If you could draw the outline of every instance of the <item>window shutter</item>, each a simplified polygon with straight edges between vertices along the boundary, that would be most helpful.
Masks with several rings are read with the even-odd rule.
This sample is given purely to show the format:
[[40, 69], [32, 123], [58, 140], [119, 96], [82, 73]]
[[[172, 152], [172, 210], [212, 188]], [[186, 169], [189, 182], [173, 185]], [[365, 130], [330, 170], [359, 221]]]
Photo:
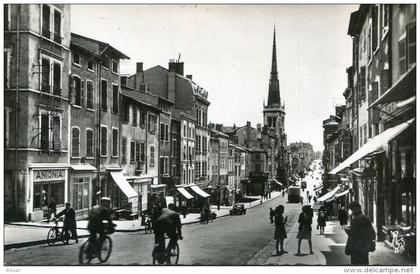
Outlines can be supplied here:
[[84, 80], [82, 80], [81, 83], [81, 106], [84, 107], [85, 105], [86, 89], [85, 83], [86, 84]]
[[378, 45], [378, 6], [375, 5], [373, 8], [372, 21], [372, 25], [373, 29], [372, 31], [373, 35], [372, 40], [372, 46], [373, 52], [375, 51]]
[[381, 91], [381, 95], [382, 95], [388, 90], [390, 86], [391, 80], [390, 70], [382, 70], [381, 72], [380, 81]]
[[70, 102], [71, 104], [75, 104], [75, 94], [74, 87], [75, 83], [74, 82], [74, 78], [70, 76], [69, 83], [69, 88], [70, 98]]

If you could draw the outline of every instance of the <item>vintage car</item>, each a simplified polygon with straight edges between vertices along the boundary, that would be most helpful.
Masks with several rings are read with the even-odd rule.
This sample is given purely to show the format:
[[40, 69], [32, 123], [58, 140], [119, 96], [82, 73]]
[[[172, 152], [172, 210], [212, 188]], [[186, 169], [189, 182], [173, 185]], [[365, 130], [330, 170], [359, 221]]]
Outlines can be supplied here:
[[246, 210], [244, 206], [244, 204], [238, 203], [236, 204], [234, 204], [232, 209], [230, 211], [230, 215], [239, 215], [246, 214]]

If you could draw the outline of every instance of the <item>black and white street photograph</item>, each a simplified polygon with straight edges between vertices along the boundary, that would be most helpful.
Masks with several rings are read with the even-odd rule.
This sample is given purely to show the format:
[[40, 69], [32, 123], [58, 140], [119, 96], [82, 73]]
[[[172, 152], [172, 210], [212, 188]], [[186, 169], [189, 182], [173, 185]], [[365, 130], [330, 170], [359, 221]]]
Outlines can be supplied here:
[[2, 163], [2, 272], [69, 273], [163, 271], [202, 272], [226, 271], [240, 273], [251, 271], [292, 273], [297, 272], [348, 273], [416, 273], [416, 170], [416, 2], [387, 3], [253, 3], [249, 2], [181, 3], [140, 2], [136, 3], [99, 2], [85, 3], [2, 3], [3, 26]]

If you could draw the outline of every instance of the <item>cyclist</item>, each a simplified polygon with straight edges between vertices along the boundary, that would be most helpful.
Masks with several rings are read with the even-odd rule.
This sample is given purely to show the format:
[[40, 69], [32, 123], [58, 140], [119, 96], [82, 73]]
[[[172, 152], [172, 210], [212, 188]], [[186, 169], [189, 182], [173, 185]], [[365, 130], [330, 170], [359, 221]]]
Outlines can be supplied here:
[[68, 234], [70, 230], [73, 239], [74, 239], [77, 244], [78, 242], [77, 229], [76, 231], [77, 226], [75, 216], [75, 210], [72, 208], [70, 203], [66, 203], [65, 205], [65, 209], [58, 213], [54, 219], [55, 221], [55, 218], [59, 218], [60, 216], [64, 215], [63, 230], [64, 234]]
[[114, 230], [113, 225], [110, 214], [110, 206], [111, 200], [107, 197], [102, 197], [100, 205], [96, 205], [93, 207], [89, 217], [88, 228], [90, 235], [90, 240], [92, 244], [89, 249], [89, 254], [88, 258], [92, 256], [92, 246], [98, 248], [97, 238], [96, 238], [99, 233], [99, 242], [103, 241], [106, 235], [105, 232], [105, 225], [103, 222], [104, 220], [108, 221], [111, 230]]
[[[181, 223], [179, 214], [175, 210], [175, 204], [169, 204], [167, 208], [163, 208], [155, 222], [154, 233], [155, 231], [155, 242], [158, 246], [157, 248], [159, 254], [174, 255], [171, 251], [175, 249], [178, 239], [182, 239]], [[165, 232], [169, 237], [170, 239], [167, 247], [165, 251]]]

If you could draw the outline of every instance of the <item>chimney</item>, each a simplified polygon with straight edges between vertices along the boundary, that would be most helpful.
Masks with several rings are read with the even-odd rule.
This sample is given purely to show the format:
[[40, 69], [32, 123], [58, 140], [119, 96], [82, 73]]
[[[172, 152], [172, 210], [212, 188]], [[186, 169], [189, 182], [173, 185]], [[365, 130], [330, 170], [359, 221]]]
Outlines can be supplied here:
[[168, 68], [169, 66], [169, 71], [173, 71], [183, 76], [184, 74], [184, 63], [182, 62], [178, 62], [174, 60], [170, 60], [169, 63]]
[[185, 76], [187, 77], [186, 78], [190, 79], [191, 81], [192, 79], [192, 75], [190, 74]]
[[251, 134], [251, 122], [249, 121], [247, 121], [246, 130], [246, 138], [247, 144], [250, 144]]
[[144, 85], [144, 80], [143, 63], [141, 62], [137, 62], [136, 65], [135, 86], [135, 89], [138, 90], [144, 91], [145, 90]]
[[222, 131], [223, 124], [216, 124], [216, 130], [221, 131]]
[[257, 127], [258, 132], [261, 132], [261, 123], [259, 123], [258, 122]]

